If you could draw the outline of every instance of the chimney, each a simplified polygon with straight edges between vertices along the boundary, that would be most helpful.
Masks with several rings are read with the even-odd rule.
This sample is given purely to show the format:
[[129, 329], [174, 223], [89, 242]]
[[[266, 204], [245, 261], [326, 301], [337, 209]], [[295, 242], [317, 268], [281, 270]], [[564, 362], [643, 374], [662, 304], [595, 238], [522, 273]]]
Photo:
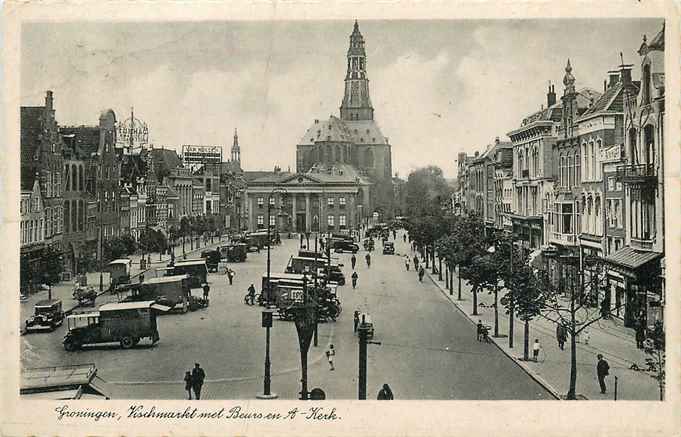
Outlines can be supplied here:
[[620, 65], [619, 70], [620, 77], [623, 84], [623, 86], [630, 86], [632, 82], [631, 73], [631, 72], [633, 65], [631, 64], [622, 64], [624, 65]]
[[616, 85], [619, 81], [620, 77], [620, 73], [617, 71], [609, 71], [608, 74], [608, 88], [610, 88]]
[[607, 89], [607, 80], [604, 80], [603, 83], [603, 92], [605, 93]]
[[499, 144], [500, 140], [501, 139], [497, 136], [495, 139], [495, 144]]
[[547, 107], [549, 107], [553, 106], [556, 102], [555, 86], [549, 84], [547, 96]]
[[46, 93], [45, 104], [45, 108], [49, 110], [52, 110], [53, 108], [53, 92], [50, 90], [49, 89]]

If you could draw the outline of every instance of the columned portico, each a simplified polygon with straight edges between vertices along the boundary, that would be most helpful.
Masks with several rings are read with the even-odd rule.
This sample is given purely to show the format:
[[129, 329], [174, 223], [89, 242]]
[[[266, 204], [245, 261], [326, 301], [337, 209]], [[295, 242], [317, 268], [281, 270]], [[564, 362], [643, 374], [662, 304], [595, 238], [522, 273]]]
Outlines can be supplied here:
[[276, 215], [290, 218], [275, 221], [275, 225], [280, 232], [321, 232], [348, 233], [357, 227], [357, 218], [356, 209], [358, 192], [370, 184], [363, 179], [357, 180], [356, 175], [342, 174], [310, 173], [300, 174], [280, 172], [251, 181], [246, 191], [248, 209], [248, 230], [266, 229], [268, 196], [276, 188], [285, 191], [284, 202], [276, 202]]

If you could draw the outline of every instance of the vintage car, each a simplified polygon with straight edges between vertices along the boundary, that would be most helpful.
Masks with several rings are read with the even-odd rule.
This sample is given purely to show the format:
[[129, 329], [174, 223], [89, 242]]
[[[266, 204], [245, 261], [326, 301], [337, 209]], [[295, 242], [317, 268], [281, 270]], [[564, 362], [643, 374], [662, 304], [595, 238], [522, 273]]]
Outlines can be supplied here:
[[62, 307], [62, 301], [59, 299], [46, 299], [37, 302], [34, 307], [34, 313], [25, 323], [25, 332], [47, 331], [51, 331], [62, 325], [64, 318], [64, 313]]
[[207, 283], [207, 279], [208, 271], [206, 261], [205, 259], [189, 259], [185, 260], [177, 261], [172, 265], [168, 265], [169, 270], [167, 273], [168, 276], [182, 275], [187, 274], [190, 278], [189, 283], [191, 288], [197, 288], [202, 287], [203, 284]]
[[328, 258], [312, 258], [296, 256], [291, 256], [285, 270], [286, 273], [293, 273], [302, 274], [306, 272], [316, 273], [321, 270], [325, 273], [328, 268], [329, 272], [329, 281], [336, 282], [341, 285], [345, 285], [345, 277], [341, 270], [342, 264], [331, 263], [329, 266]]
[[246, 261], [247, 257], [248, 247], [246, 243], [240, 243], [232, 243], [228, 245], [222, 246], [219, 249], [221, 259], [230, 262], [242, 262]]
[[332, 246], [331, 246], [334, 251], [338, 253], [342, 252], [346, 252], [357, 253], [359, 250], [359, 246], [352, 241], [347, 239], [339, 240], [341, 239], [333, 239], [332, 242]]
[[395, 250], [394, 243], [392, 242], [384, 242], [383, 245], [383, 254], [386, 255], [388, 254], [391, 255], [395, 254]]
[[374, 248], [374, 242], [372, 238], [365, 238], [363, 242], [363, 246], [366, 251], [372, 251]]
[[123, 302], [148, 301], [152, 300], [173, 310], [178, 310], [185, 314], [190, 308], [193, 301], [191, 296], [190, 281], [189, 275], [185, 275], [165, 276], [149, 279], [141, 283], [128, 285], [122, 287], [118, 289], [119, 299]]
[[159, 341], [159, 336], [156, 319], [157, 311], [167, 312], [170, 308], [151, 301], [104, 304], [98, 311], [67, 316], [68, 332], [64, 338], [63, 343], [65, 350], [69, 352], [79, 350], [84, 346], [105, 343], [119, 343], [122, 348], [128, 349], [138, 344], [142, 338], [149, 338], [152, 345]]
[[201, 252], [201, 258], [205, 259], [207, 268], [209, 272], [217, 272], [219, 264], [221, 260], [221, 252], [217, 249], [212, 249], [210, 250], [205, 250]]
[[130, 272], [132, 260], [125, 258], [112, 261], [108, 264], [106, 270], [110, 273], [111, 283], [111, 289], [115, 289], [117, 285], [121, 284], [125, 284], [130, 282]]

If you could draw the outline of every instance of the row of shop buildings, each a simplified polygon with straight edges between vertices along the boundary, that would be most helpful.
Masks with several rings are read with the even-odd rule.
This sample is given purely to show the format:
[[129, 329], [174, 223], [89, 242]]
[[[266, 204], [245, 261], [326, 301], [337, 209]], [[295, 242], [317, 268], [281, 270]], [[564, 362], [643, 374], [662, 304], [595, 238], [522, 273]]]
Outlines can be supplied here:
[[148, 127], [131, 113], [129, 119], [118, 121], [113, 110], [102, 111], [97, 125], [59, 126], [55, 116], [53, 92], [47, 91], [44, 106], [21, 107], [21, 173], [20, 244], [23, 288], [28, 288], [39, 281], [47, 254], [62, 254], [66, 277], [85, 271], [93, 261], [101, 259], [102, 244], [110, 239], [127, 235], [138, 241], [145, 230], [152, 229], [170, 236], [172, 227], [179, 229], [181, 217], [211, 217], [223, 227], [233, 228], [236, 201], [245, 188], [240, 163], [240, 149], [235, 131], [230, 161], [189, 165], [175, 150], [155, 147], [148, 143]]
[[[663, 317], [665, 279], [664, 183], [664, 28], [650, 41], [644, 38], [639, 50], [641, 78], [632, 79], [632, 65], [622, 64], [608, 73], [601, 90], [577, 87], [578, 67], [566, 62], [562, 96], [557, 98], [554, 85], [549, 85], [545, 106], [524, 118], [517, 128], [508, 133], [509, 141], [498, 141], [472, 156], [458, 154], [459, 191], [455, 194], [455, 203], [461, 210], [481, 216], [490, 231], [501, 230], [512, 232], [518, 243], [532, 252], [537, 265], [548, 270], [555, 284], [565, 292], [584, 283], [598, 283], [591, 298], [594, 305], [606, 306], [629, 327], [650, 326]], [[604, 273], [598, 278], [590, 277], [585, 263], [600, 264]]]

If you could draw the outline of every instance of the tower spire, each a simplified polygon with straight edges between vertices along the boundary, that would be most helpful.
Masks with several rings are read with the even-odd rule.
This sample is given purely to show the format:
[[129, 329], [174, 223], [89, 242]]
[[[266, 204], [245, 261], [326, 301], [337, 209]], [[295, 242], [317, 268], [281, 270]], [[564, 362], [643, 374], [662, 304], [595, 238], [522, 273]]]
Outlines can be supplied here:
[[345, 81], [345, 88], [344, 97], [340, 109], [341, 120], [373, 120], [373, 107], [370, 99], [367, 73], [366, 68], [366, 54], [364, 44], [364, 39], [360, 31], [357, 20], [355, 20], [353, 31], [349, 38], [349, 48], [347, 54], [347, 71]]
[[231, 160], [234, 162], [240, 163], [240, 147], [238, 143], [238, 135], [237, 130], [235, 127], [234, 134], [233, 145], [231, 149]]

